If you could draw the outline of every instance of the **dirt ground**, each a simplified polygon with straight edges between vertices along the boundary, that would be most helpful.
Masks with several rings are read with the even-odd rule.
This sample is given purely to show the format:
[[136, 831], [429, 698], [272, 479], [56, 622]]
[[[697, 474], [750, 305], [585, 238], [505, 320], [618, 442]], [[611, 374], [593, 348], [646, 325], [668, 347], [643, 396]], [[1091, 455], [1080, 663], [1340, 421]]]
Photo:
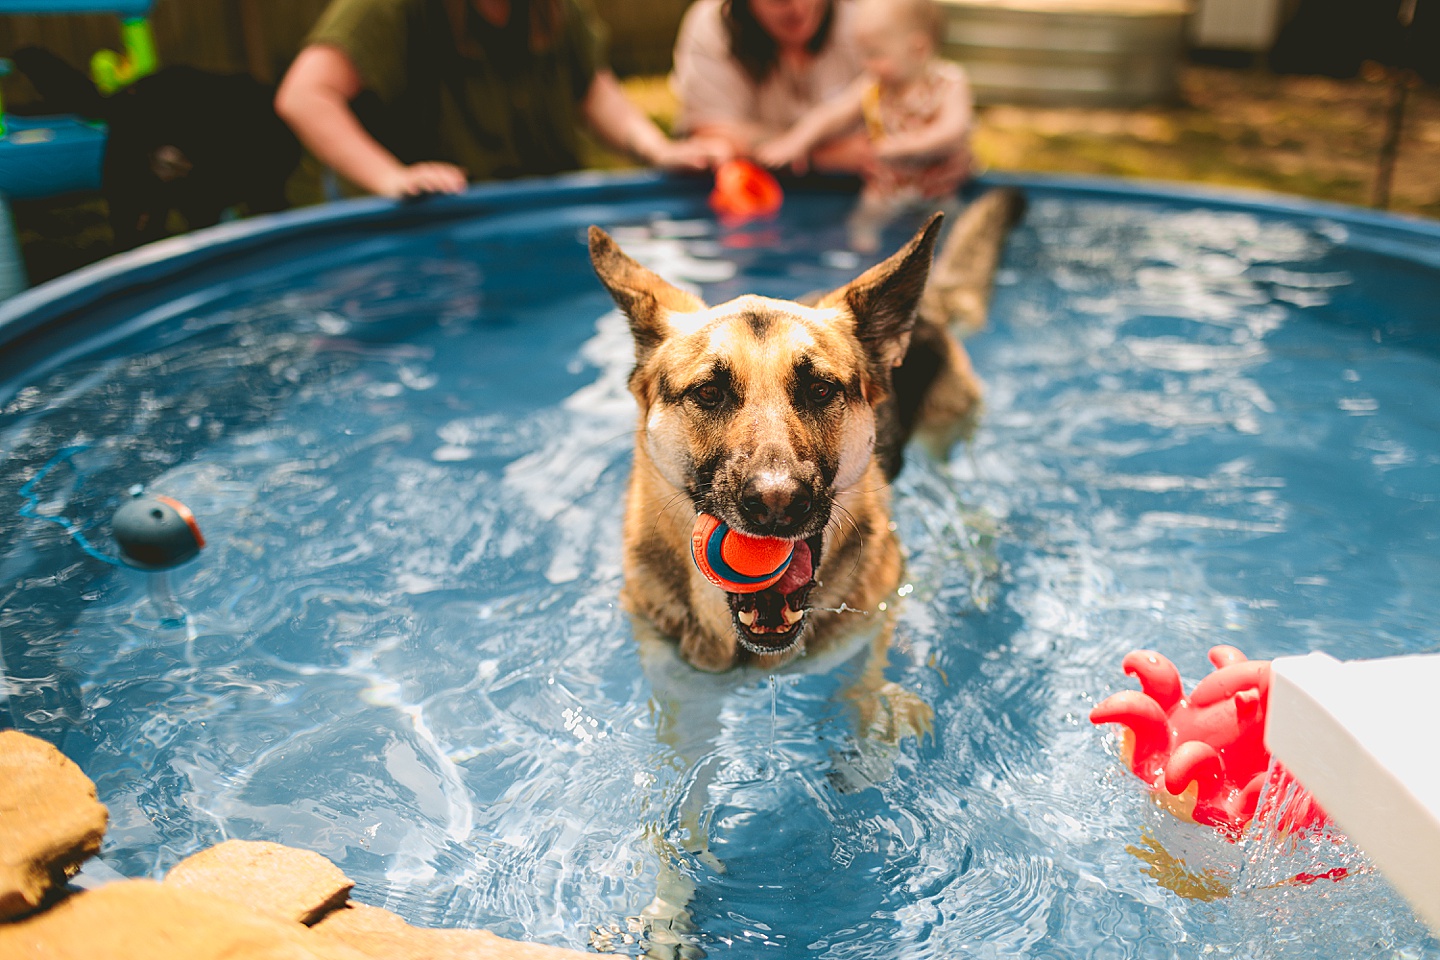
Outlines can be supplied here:
[[[983, 165], [998, 170], [1063, 172], [1197, 182], [1263, 189], [1352, 204], [1370, 205], [1392, 88], [1380, 81], [1274, 76], [1260, 70], [1189, 66], [1183, 72], [1178, 103], [1135, 109], [1048, 108], [995, 105], [980, 109], [974, 147]], [[111, 241], [103, 202], [96, 198], [74, 199], [13, 205], [32, 283], [38, 283], [108, 255]], [[1392, 185], [1390, 210], [1440, 219], [1440, 89], [1420, 88], [1410, 92]], [[626, 90], [664, 126], [669, 127], [677, 108], [663, 76], [626, 79]], [[625, 166], [624, 159], [596, 150], [593, 162], [604, 167]], [[296, 199], [318, 195], [316, 186], [305, 181], [291, 193]]]
[[[1201, 182], [1263, 189], [1353, 204], [1370, 205], [1391, 94], [1389, 84], [1358, 79], [1342, 81], [1316, 77], [1278, 77], [1256, 70], [1190, 67], [1183, 73], [1181, 102], [1172, 106], [1129, 110], [1050, 109], [995, 106], [983, 110], [976, 140], [977, 154], [992, 167], [1007, 170], [1057, 171]], [[1440, 218], [1440, 91], [1422, 87], [1409, 92], [1392, 184], [1390, 210]]]
[[[1352, 204], [1370, 205], [1391, 92], [1386, 82], [1275, 76], [1260, 70], [1189, 66], [1183, 72], [1178, 103], [1135, 109], [1050, 108], [997, 105], [980, 108], [975, 145], [982, 164], [999, 170], [1061, 172], [1199, 182], [1269, 190]], [[1410, 91], [1394, 174], [1390, 210], [1440, 218], [1440, 90], [1422, 88]], [[627, 80], [632, 95], [664, 125], [674, 117], [675, 105], [662, 77]]]

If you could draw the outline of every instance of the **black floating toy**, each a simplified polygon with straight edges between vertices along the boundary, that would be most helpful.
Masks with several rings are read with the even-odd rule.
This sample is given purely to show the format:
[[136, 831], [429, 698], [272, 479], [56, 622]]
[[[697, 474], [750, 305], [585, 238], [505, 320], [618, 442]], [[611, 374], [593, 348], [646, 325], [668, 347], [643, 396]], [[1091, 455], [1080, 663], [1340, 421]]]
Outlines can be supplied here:
[[118, 546], [121, 558], [128, 566], [147, 571], [162, 571], [172, 569], [195, 557], [206, 544], [193, 514], [183, 503], [162, 495], [136, 496], [122, 505], [115, 513], [112, 521], [114, 538]]

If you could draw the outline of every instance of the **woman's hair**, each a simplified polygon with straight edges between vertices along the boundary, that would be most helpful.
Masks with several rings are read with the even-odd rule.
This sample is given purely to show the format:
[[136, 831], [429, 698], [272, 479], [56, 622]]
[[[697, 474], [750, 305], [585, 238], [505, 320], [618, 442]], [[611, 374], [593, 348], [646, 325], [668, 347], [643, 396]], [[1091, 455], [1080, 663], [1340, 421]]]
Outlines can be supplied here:
[[[722, 17], [729, 35], [731, 53], [756, 83], [764, 83], [778, 63], [779, 46], [755, 17], [749, 0], [723, 0]], [[810, 53], [817, 54], [825, 48], [831, 35], [837, 0], [827, 0], [825, 12], [814, 34], [806, 45]]]

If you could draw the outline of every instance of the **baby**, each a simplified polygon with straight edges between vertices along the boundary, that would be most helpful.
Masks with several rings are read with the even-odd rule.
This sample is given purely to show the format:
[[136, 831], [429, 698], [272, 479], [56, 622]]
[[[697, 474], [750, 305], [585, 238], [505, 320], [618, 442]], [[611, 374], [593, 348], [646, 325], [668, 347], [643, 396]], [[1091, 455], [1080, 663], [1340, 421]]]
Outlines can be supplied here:
[[858, 0], [853, 37], [864, 60], [865, 73], [842, 93], [815, 107], [784, 134], [760, 146], [755, 158], [769, 167], [789, 166], [802, 173], [811, 148], [863, 120], [873, 141], [876, 161], [865, 174], [859, 205], [850, 220], [850, 245], [859, 252], [872, 252], [878, 247], [880, 230], [901, 211], [938, 198], [944, 187], [953, 184], [957, 164], [963, 178], [970, 170], [969, 140], [972, 114], [969, 84], [963, 67], [935, 56], [941, 15], [933, 0]]

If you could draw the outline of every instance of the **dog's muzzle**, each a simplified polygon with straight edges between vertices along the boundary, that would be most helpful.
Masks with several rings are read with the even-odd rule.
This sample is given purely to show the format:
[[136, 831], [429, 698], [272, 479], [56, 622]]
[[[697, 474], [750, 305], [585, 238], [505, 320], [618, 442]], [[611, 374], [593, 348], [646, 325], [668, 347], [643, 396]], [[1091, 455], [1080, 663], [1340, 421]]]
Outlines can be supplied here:
[[780, 580], [764, 590], [747, 593], [726, 593], [739, 642], [746, 650], [759, 655], [773, 655], [787, 652], [796, 646], [802, 637], [808, 621], [810, 595], [815, 585], [814, 573], [818, 570], [823, 542], [823, 533], [796, 542], [790, 563]]

